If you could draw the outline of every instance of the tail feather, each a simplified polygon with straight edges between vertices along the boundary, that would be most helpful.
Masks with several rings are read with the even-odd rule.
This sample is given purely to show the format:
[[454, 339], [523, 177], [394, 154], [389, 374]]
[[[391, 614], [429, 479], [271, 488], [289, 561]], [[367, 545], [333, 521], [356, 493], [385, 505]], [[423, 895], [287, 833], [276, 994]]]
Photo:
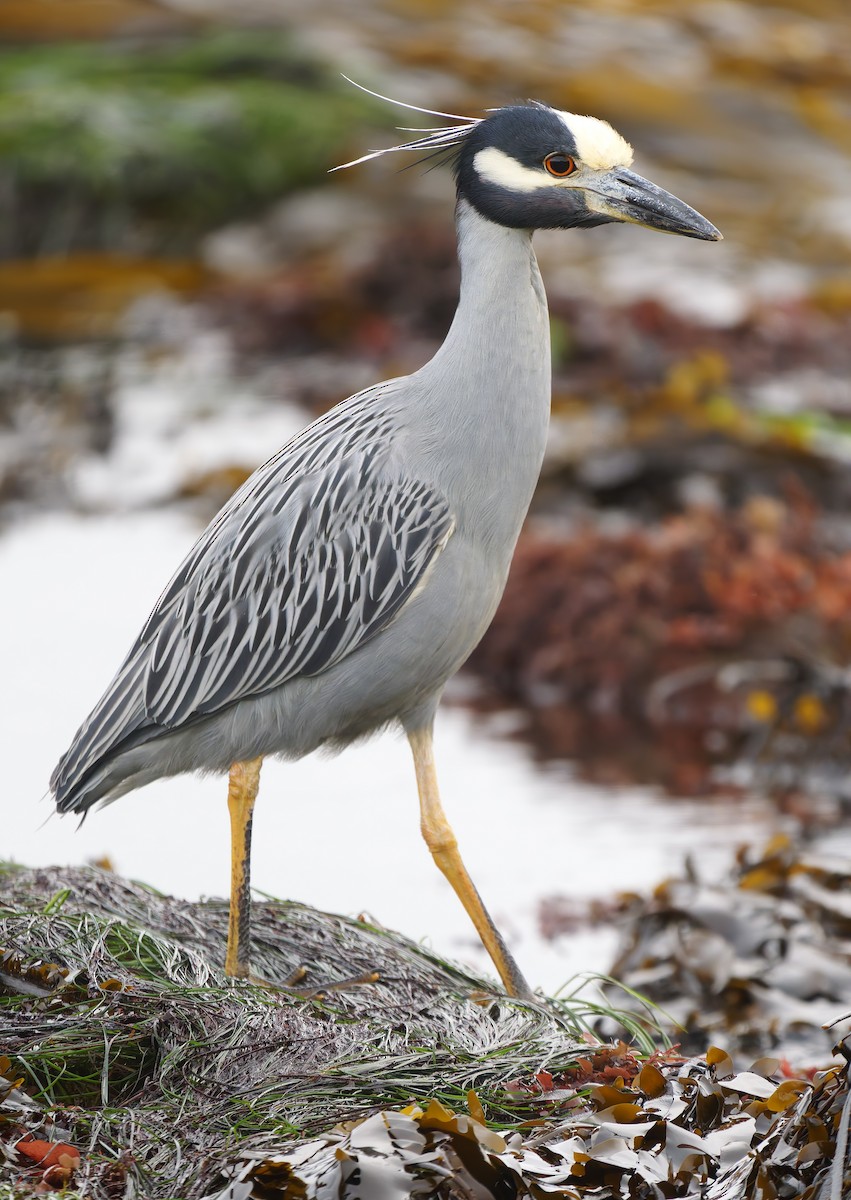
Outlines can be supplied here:
[[105, 693], [77, 732], [70, 746], [57, 765], [50, 779], [50, 786], [59, 812], [83, 812], [117, 789], [120, 783], [107, 768], [118, 753], [154, 735], [156, 729], [145, 713], [142, 681], [144, 672], [144, 662], [130, 657], [122, 666]]

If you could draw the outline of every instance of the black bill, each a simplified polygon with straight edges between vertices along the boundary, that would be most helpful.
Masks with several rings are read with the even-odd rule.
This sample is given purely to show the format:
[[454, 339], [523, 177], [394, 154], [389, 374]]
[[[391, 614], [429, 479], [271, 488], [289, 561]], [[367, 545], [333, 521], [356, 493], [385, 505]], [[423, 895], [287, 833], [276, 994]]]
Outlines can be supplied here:
[[723, 235], [706, 218], [672, 194], [626, 168], [617, 168], [601, 176], [592, 186], [584, 188], [586, 205], [592, 211], [601, 213], [613, 220], [629, 222], [670, 233], [708, 241], [720, 241]]

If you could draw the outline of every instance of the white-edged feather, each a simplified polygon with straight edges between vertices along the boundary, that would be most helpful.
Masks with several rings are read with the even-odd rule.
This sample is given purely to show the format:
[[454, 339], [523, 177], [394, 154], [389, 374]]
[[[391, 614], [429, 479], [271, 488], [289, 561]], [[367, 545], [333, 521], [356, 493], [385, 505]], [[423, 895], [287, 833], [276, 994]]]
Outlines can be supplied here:
[[447, 149], [460, 144], [470, 131], [480, 123], [481, 118], [473, 118], [425, 108], [397, 100], [374, 91], [343, 75], [344, 79], [363, 92], [388, 103], [426, 115], [441, 117], [462, 122], [463, 124], [444, 127], [424, 128], [399, 127], [399, 131], [418, 133], [424, 135], [398, 145], [372, 150], [354, 160], [331, 168], [329, 173], [356, 166], [380, 157], [386, 154], [407, 151], [417, 152]]
[[458, 114], [454, 114], [425, 108], [395, 99], [376, 92], [360, 84], [341, 73], [344, 79], [363, 92], [391, 104], [428, 115], [443, 117], [464, 122], [475, 122], [476, 119]]

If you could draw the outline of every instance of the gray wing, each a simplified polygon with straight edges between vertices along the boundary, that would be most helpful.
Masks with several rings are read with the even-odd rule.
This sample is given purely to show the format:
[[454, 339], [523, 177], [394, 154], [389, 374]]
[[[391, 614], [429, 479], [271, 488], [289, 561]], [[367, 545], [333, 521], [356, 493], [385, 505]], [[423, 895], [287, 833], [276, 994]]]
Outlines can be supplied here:
[[242, 506], [216, 528], [203, 553], [188, 560], [164, 594], [142, 632], [134, 650], [147, 660], [142, 682], [146, 717], [157, 724], [173, 728], [196, 716], [212, 713], [243, 698], [267, 692], [298, 675], [315, 675], [332, 666], [388, 625], [422, 582], [430, 564], [452, 533], [453, 523], [447, 501], [430, 487], [414, 480], [385, 478], [372, 471], [369, 454], [359, 454], [300, 479], [269, 507]]
[[387, 626], [422, 584], [432, 563], [451, 535], [454, 522], [446, 500], [435, 488], [401, 475], [389, 466], [397, 428], [390, 383], [349, 399], [302, 431], [247, 480], [206, 530], [167, 587], [107, 691], [78, 732], [50, 779], [60, 811], [82, 810], [99, 797], [87, 793], [87, 781], [115, 751], [145, 739], [156, 727], [169, 728], [271, 689], [300, 674], [315, 675], [335, 664]]

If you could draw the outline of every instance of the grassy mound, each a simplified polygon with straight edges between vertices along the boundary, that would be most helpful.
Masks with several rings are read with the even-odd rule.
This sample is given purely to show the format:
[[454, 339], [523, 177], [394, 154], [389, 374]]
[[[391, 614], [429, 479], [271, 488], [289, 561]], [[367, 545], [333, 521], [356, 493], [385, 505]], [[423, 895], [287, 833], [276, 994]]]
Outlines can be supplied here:
[[676, 1052], [601, 1045], [586, 1029], [595, 1010], [509, 1001], [492, 988], [390, 931], [278, 901], [255, 905], [254, 969], [280, 985], [302, 964], [310, 964], [310, 980], [327, 985], [377, 970], [381, 980], [308, 998], [225, 979], [222, 969], [228, 911], [222, 902], [180, 903], [96, 869], [8, 870], [4, 873], [0, 921], [0, 1116], [0, 1197], [21, 1197], [63, 1187], [65, 1196], [226, 1197], [405, 1197], [417, 1192], [484, 1197], [539, 1195], [755, 1197], [757, 1180], [796, 1175], [806, 1187], [826, 1180], [846, 1092], [845, 1072], [833, 1068], [810, 1081], [771, 1078], [772, 1063], [737, 1073], [723, 1052], [687, 1059]]

